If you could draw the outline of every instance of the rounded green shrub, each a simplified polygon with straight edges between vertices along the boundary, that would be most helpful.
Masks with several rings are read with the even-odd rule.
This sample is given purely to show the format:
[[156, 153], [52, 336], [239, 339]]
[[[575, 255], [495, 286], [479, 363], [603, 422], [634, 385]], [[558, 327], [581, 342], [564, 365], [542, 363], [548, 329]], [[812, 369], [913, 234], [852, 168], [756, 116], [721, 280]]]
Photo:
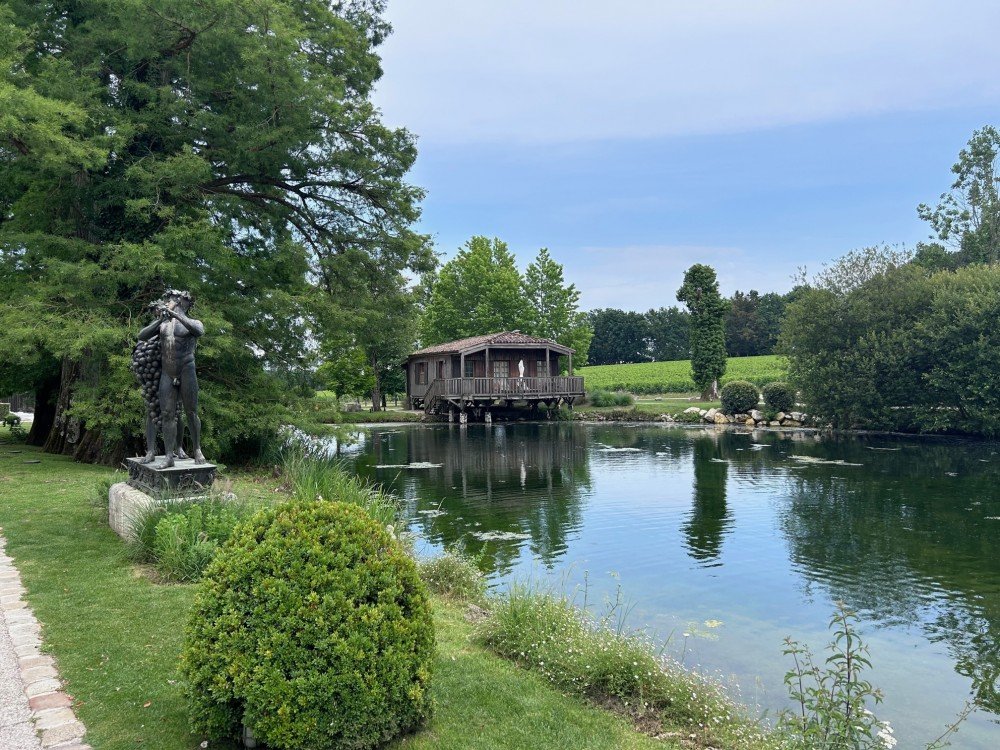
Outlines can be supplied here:
[[792, 386], [784, 382], [773, 382], [763, 386], [762, 393], [766, 405], [770, 408], [777, 412], [787, 412], [794, 408], [796, 396], [796, 391]]
[[746, 381], [731, 381], [724, 386], [721, 391], [721, 401], [722, 411], [726, 414], [739, 414], [746, 413], [757, 407], [760, 395], [755, 385]]
[[434, 648], [433, 624], [426, 592], [413, 562], [384, 528], [357, 506], [339, 502], [293, 501], [261, 512], [237, 528], [204, 573], [187, 628], [182, 667], [187, 683], [190, 712], [195, 729], [213, 739], [239, 739], [244, 723], [258, 741], [275, 750], [325, 750], [337, 748], [372, 748], [422, 723], [430, 714], [429, 680]]

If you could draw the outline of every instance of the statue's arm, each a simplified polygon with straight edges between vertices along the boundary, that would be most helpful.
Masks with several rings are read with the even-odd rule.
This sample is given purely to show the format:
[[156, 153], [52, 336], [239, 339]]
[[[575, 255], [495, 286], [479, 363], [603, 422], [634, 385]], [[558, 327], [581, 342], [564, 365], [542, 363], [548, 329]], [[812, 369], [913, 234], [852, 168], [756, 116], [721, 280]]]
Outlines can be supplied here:
[[169, 311], [173, 317], [183, 324], [192, 335], [196, 337], [201, 337], [204, 333], [204, 324], [200, 321], [189, 317], [177, 310]]
[[156, 319], [140, 331], [138, 335], [138, 340], [143, 341], [149, 340], [158, 334], [159, 327], [161, 322], [160, 319]]

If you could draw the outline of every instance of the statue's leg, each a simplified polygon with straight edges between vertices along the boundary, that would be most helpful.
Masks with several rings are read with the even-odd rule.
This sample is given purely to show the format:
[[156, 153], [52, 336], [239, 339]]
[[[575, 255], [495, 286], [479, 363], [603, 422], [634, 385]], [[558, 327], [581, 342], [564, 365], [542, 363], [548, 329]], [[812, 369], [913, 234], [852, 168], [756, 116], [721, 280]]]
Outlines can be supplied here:
[[174, 466], [177, 446], [177, 421], [169, 415], [176, 413], [177, 403], [177, 392], [173, 384], [173, 380], [165, 371], [161, 373], [159, 389], [160, 409], [165, 447], [165, 461], [164, 466], [169, 467]]
[[185, 459], [189, 458], [183, 447], [183, 442], [184, 426], [182, 420], [182, 414], [181, 409], [178, 409], [176, 417], [177, 433], [177, 447], [176, 454], [178, 459]]
[[156, 451], [156, 439], [157, 433], [155, 421], [147, 410], [145, 418], [145, 433], [146, 453], [140, 461], [140, 463], [145, 464], [151, 463], [155, 459]]
[[198, 386], [194, 364], [185, 367], [182, 373], [180, 390], [187, 423], [191, 438], [192, 456], [196, 463], [205, 463], [205, 458], [201, 450], [201, 423], [197, 413], [198, 397]]

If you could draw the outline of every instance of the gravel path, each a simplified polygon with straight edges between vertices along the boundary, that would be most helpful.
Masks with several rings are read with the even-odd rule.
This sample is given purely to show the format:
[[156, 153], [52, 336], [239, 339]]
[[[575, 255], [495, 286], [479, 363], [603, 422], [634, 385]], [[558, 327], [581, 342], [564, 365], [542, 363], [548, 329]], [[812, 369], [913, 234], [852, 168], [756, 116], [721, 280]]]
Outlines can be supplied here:
[[41, 628], [23, 597], [24, 591], [19, 574], [5, 550], [6, 540], [0, 535], [0, 747], [4, 750], [90, 750], [89, 745], [83, 744], [84, 726], [74, 716], [71, 698], [64, 692], [52, 657], [41, 652]]

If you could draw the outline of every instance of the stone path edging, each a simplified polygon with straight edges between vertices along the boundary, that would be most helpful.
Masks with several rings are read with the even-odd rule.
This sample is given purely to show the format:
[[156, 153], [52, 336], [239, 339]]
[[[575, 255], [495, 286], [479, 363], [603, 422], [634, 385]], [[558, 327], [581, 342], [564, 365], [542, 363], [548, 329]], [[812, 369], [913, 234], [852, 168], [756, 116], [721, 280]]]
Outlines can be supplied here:
[[72, 707], [72, 698], [64, 692], [53, 657], [42, 652], [41, 627], [23, 597], [25, 591], [18, 572], [5, 550], [6, 540], [0, 534], [0, 681], [7, 689], [0, 689], [0, 736], [4, 750], [92, 750], [84, 741], [85, 727], [76, 717]]

